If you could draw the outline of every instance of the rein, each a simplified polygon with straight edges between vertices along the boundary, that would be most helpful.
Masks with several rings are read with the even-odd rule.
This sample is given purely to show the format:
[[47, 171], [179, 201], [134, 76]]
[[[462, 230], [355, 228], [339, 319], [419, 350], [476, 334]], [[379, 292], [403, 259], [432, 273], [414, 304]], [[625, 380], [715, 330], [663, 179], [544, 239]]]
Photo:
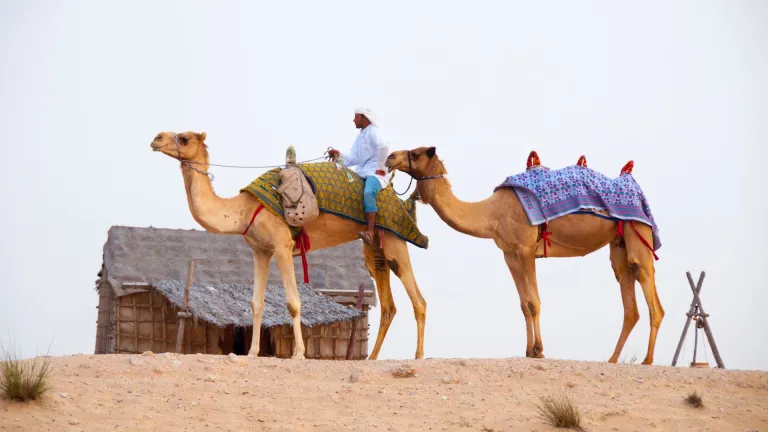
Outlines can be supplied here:
[[[202, 171], [192, 166], [192, 164], [202, 165], [206, 163], [185, 160], [181, 158], [180, 148], [177, 135], [174, 132], [174, 138], [177, 150], [179, 161], [191, 169], [201, 174], [209, 176], [210, 180], [213, 181], [214, 177], [212, 173]], [[208, 166], [212, 166], [228, 168], [260, 169], [277, 168], [285, 166], [285, 165], [250, 166], [228, 165], [207, 163]], [[320, 160], [326, 158], [324, 156], [299, 162], [297, 163], [305, 163]]]
[[413, 175], [412, 163], [411, 159], [411, 155], [410, 151], [407, 151], [408, 157], [408, 162], [409, 166], [407, 174], [409, 175], [411, 179], [407, 188], [405, 192], [399, 193], [395, 190], [393, 185], [393, 190], [397, 195], [402, 196], [406, 194], [409, 190], [414, 179], [417, 181], [423, 180], [436, 179], [443, 178], [443, 174], [432, 176], [417, 177]]

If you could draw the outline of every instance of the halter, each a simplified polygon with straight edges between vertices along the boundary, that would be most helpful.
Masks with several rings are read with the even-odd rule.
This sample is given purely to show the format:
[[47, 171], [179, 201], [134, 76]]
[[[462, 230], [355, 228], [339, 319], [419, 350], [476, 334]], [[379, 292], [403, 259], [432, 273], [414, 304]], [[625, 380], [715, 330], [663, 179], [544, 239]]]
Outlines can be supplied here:
[[177, 150], [178, 155], [178, 159], [180, 160], [182, 164], [187, 166], [189, 168], [199, 173], [204, 175], [209, 176], [211, 182], [212, 182], [214, 178], [213, 174], [212, 174], [208, 172], [204, 172], [196, 168], [191, 165], [185, 160], [181, 158], [180, 148], [177, 135], [178, 134], [174, 133], [174, 138]]
[[[422, 180], [437, 179], [443, 178], [444, 175], [442, 174], [431, 176], [417, 177], [413, 175], [411, 155], [410, 151], [407, 151], [408, 157], [408, 163], [409, 165], [408, 172], [406, 172], [411, 178], [405, 192], [401, 193], [395, 192], [396, 194], [401, 196], [405, 194], [409, 190], [414, 179], [418, 181]], [[394, 186], [393, 189], [394, 191]]]

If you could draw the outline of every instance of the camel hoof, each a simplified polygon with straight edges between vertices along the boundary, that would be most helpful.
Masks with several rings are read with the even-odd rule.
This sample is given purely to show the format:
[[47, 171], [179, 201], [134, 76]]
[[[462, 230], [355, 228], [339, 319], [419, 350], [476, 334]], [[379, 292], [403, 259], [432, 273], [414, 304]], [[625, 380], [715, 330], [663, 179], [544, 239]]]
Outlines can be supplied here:
[[653, 359], [646, 359], [640, 364], [645, 365], [652, 365], [653, 363]]
[[533, 355], [533, 358], [538, 359], [545, 359], [545, 357], [543, 353], [537, 353]]
[[305, 360], [305, 356], [304, 353], [297, 353], [292, 356], [292, 359], [297, 360]]

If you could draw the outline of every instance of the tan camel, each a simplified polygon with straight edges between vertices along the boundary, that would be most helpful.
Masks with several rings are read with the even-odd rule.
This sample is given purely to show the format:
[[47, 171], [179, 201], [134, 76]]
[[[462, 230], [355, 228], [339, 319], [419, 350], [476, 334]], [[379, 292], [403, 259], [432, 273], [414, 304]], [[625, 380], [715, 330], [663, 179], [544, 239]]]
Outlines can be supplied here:
[[[254, 251], [254, 284], [251, 304], [252, 308], [254, 329], [261, 328], [265, 290], [268, 274], [269, 261], [274, 255], [286, 290], [287, 306], [292, 317], [294, 334], [294, 345], [293, 358], [303, 359], [305, 351], [300, 325], [300, 302], [295, 275], [293, 257], [299, 254], [288, 226], [283, 220], [267, 211], [261, 211], [248, 226], [260, 203], [250, 194], [245, 191], [231, 198], [220, 198], [215, 193], [207, 173], [209, 162], [208, 150], [205, 143], [206, 133], [187, 132], [176, 134], [172, 132], [164, 132], [157, 135], [151, 143], [152, 150], [161, 152], [181, 162], [181, 168], [190, 211], [195, 220], [207, 231], [220, 234], [245, 235], [245, 241]], [[376, 341], [369, 359], [377, 359], [383, 342], [396, 311], [390, 287], [390, 269], [400, 278], [412, 302], [417, 324], [417, 340], [416, 359], [423, 358], [423, 344], [426, 308], [426, 303], [420, 292], [414, 276], [406, 242], [383, 229], [382, 249], [374, 249], [364, 244], [365, 263], [375, 281], [381, 305], [380, 325]], [[311, 241], [312, 251], [358, 240], [357, 232], [364, 228], [363, 224], [322, 212], [312, 223], [303, 226]], [[254, 331], [249, 355], [258, 355], [260, 331]], [[386, 261], [387, 266], [376, 264]]]
[[[484, 201], [470, 203], [464, 202], [455, 197], [448, 181], [444, 176], [447, 172], [434, 147], [422, 147], [409, 151], [395, 151], [389, 156], [386, 165], [390, 171], [395, 169], [410, 174], [417, 182], [416, 190], [422, 202], [432, 206], [440, 218], [455, 230], [475, 237], [492, 239], [502, 251], [517, 288], [527, 328], [526, 357], [544, 358], [542, 338], [539, 325], [540, 306], [534, 258], [544, 257], [543, 243], [539, 236], [539, 227], [531, 225], [516, 193], [510, 188], [500, 188]], [[648, 349], [643, 364], [652, 364], [657, 333], [664, 315], [655, 287], [653, 252], [646, 247], [632, 229], [627, 229], [622, 236], [617, 236], [617, 222], [589, 215], [571, 214], [553, 220], [546, 225], [551, 243], [546, 245], [546, 257], [582, 257], [610, 244], [610, 259], [616, 277], [620, 285], [624, 311], [622, 331], [610, 362], [616, 362], [631, 331], [639, 319], [635, 295], [635, 280], [639, 281], [649, 307], [651, 328]], [[639, 234], [648, 242], [652, 241], [652, 228], [644, 224], [635, 224]]]

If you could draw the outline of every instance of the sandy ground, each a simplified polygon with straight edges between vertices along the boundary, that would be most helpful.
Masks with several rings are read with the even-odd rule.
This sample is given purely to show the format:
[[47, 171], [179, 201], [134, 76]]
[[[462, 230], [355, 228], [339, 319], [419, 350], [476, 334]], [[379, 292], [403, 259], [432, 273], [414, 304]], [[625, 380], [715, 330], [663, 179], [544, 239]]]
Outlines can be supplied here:
[[[541, 395], [568, 390], [582, 411], [582, 425], [589, 431], [768, 431], [768, 373], [759, 371], [734, 371], [516, 358], [499, 360], [430, 359], [418, 361], [306, 361], [220, 356], [160, 354], [156, 355], [82, 355], [53, 358], [55, 389], [40, 402], [22, 403], [0, 400], [0, 430], [93, 431], [185, 430], [256, 431], [558, 431], [538, 418], [533, 405]], [[705, 406], [697, 410], [683, 402], [686, 395], [694, 389], [702, 393]], [[392, 376], [393, 369], [414, 367], [416, 376], [401, 378]]]

